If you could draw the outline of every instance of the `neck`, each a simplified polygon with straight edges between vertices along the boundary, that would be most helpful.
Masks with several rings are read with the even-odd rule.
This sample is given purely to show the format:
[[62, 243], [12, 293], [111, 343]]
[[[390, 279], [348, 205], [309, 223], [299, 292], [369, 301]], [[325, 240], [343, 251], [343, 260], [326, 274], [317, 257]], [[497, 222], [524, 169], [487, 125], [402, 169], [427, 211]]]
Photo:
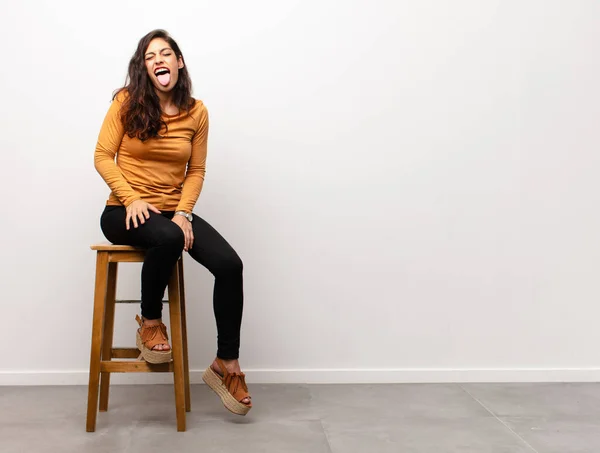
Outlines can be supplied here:
[[165, 93], [158, 90], [156, 90], [157, 95], [159, 98], [160, 105], [162, 110], [165, 111], [171, 107], [173, 106], [173, 98], [171, 93]]

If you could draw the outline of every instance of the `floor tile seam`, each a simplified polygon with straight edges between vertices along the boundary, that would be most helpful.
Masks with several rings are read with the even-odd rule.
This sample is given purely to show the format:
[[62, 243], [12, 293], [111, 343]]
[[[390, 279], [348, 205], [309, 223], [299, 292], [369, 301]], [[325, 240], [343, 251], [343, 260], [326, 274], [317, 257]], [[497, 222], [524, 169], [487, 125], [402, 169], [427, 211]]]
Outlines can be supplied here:
[[575, 421], [579, 422], [592, 421], [592, 422], [596, 421], [600, 424], [600, 414], [551, 414], [549, 415], [537, 414], [519, 415], [499, 414], [495, 416], [500, 419], [510, 419], [522, 421], [529, 420], [542, 420], [547, 422], [560, 421]]
[[333, 453], [333, 449], [331, 445], [331, 443], [322, 419], [320, 419], [318, 420], [325, 438], [327, 444], [328, 450], [331, 453]]
[[332, 446], [324, 424], [322, 416], [318, 414], [316, 407], [316, 402], [314, 393], [311, 385], [305, 384], [305, 387], [308, 392], [308, 406], [313, 413], [317, 416], [319, 424], [320, 425], [326, 441], [328, 450], [331, 453], [333, 453], [333, 448]]
[[500, 423], [516, 437], [535, 453], [540, 453], [505, 422], [501, 419], [489, 408], [481, 401], [464, 388], [464, 386], [459, 384], [459, 387], [468, 395], [472, 398], [491, 414], [493, 415], [496, 420]]

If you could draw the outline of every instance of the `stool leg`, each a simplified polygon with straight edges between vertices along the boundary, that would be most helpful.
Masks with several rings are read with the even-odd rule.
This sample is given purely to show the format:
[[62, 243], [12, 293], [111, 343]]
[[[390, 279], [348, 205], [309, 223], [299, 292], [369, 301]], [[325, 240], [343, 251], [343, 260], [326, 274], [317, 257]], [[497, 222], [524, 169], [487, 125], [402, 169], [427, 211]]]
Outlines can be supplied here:
[[190, 384], [189, 373], [188, 349], [187, 338], [187, 325], [185, 299], [184, 279], [183, 266], [183, 257], [178, 261], [179, 273], [179, 287], [181, 311], [181, 324], [183, 344], [183, 354], [184, 374], [185, 396], [185, 402], [186, 412], [191, 412], [191, 406]]
[[[112, 358], [112, 350], [114, 329], [114, 325], [117, 273], [117, 262], [112, 262], [108, 264], [108, 273], [106, 301], [102, 351], [102, 361], [110, 361]], [[110, 381], [110, 372], [101, 372], [100, 395], [100, 401], [99, 410], [103, 412], [108, 410], [109, 391]]]
[[177, 431], [186, 431], [185, 395], [183, 357], [183, 346], [181, 326], [181, 321], [179, 279], [179, 266], [175, 265], [168, 287], [170, 317], [172, 341], [173, 369], [176, 407]]
[[108, 253], [98, 251], [97, 255], [93, 318], [91, 348], [90, 361], [90, 368], [87, 411], [86, 432], [95, 432], [98, 398], [98, 391], [100, 370], [102, 339], [105, 309], [105, 301], [107, 289]]

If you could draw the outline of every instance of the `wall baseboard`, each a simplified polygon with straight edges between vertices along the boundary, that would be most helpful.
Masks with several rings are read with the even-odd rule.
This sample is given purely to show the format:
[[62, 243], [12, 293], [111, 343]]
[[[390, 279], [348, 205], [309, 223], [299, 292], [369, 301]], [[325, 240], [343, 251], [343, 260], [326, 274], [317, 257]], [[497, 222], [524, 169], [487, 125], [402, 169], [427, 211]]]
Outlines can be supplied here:
[[[600, 382], [600, 368], [579, 368], [575, 369], [297, 369], [267, 369], [245, 370], [248, 383], [263, 384], [285, 383], [306, 384], [364, 384], [393, 383], [442, 383], [505, 382]], [[88, 370], [62, 371], [42, 371], [0, 371], [0, 386], [17, 385], [88, 385]], [[111, 376], [111, 384], [145, 384], [172, 383], [172, 376], [168, 373], [140, 373], [122, 374], [116, 373]], [[190, 370], [190, 379], [193, 384], [202, 383], [201, 377], [203, 370]]]

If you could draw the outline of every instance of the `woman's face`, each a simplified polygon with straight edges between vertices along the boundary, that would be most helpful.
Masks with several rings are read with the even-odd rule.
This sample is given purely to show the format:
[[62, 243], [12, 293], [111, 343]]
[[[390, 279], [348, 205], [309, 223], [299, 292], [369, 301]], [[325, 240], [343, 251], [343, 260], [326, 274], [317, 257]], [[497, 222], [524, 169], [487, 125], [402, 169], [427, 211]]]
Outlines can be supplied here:
[[182, 57], [178, 59], [168, 42], [161, 38], [156, 38], [151, 41], [146, 50], [144, 55], [146, 68], [149, 76], [156, 89], [162, 92], [169, 92], [176, 84], [178, 80], [178, 71], [184, 66]]

